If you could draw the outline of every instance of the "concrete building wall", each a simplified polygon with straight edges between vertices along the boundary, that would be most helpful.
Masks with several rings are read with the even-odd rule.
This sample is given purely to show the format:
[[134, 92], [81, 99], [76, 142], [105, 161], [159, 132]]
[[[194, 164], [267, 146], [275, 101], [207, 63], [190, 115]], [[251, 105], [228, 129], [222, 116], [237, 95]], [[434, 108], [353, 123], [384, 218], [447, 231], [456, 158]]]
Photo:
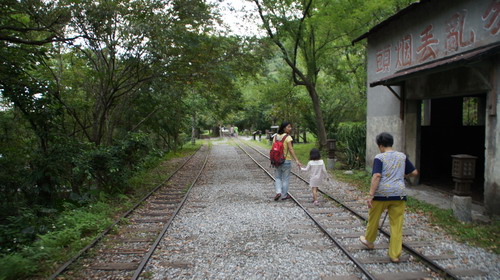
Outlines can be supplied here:
[[[376, 135], [382, 132], [387, 132], [392, 134], [395, 139], [395, 149], [401, 150], [403, 141], [402, 140], [402, 132], [403, 122], [399, 116], [400, 110], [400, 102], [386, 87], [377, 87], [367, 92], [368, 103], [367, 114], [369, 117], [367, 119], [367, 130], [366, 153], [366, 167], [371, 166], [375, 155], [379, 153], [378, 147], [376, 146], [375, 139]], [[400, 93], [400, 88], [396, 86], [392, 88], [398, 93]]]
[[492, 87], [487, 96], [486, 125], [486, 133], [485, 170], [484, 203], [488, 212], [496, 215], [500, 215], [500, 148], [500, 122], [498, 121], [500, 110], [500, 54], [493, 58], [495, 62], [490, 75], [490, 80]]

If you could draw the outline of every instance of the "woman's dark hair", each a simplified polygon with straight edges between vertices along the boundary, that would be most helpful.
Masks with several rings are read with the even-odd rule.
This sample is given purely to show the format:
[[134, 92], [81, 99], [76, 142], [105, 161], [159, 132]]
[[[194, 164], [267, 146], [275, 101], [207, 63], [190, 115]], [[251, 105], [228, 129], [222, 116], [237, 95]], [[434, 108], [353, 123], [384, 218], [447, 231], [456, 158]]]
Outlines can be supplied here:
[[291, 123], [287, 122], [283, 122], [280, 126], [278, 132], [278, 134], [282, 134], [285, 133], [285, 128]]
[[382, 145], [384, 147], [392, 147], [394, 142], [393, 136], [390, 134], [386, 132], [383, 132], [376, 136], [376, 142], [378, 146]]
[[310, 152], [310, 156], [309, 160], [317, 160], [321, 159], [321, 155], [319, 150], [315, 148], [313, 148]]

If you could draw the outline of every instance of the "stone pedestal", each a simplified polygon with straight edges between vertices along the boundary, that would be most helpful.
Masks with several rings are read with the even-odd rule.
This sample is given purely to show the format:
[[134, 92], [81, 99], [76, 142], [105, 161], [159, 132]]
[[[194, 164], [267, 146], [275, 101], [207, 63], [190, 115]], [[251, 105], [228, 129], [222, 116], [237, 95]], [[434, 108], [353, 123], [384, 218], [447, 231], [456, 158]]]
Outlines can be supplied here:
[[327, 161], [327, 169], [332, 170], [333, 170], [336, 162], [336, 159], [328, 158]]
[[459, 221], [466, 222], [472, 222], [472, 210], [471, 212], [472, 204], [472, 198], [469, 196], [455, 196], [457, 195], [453, 196], [452, 204], [452, 208], [454, 215]]

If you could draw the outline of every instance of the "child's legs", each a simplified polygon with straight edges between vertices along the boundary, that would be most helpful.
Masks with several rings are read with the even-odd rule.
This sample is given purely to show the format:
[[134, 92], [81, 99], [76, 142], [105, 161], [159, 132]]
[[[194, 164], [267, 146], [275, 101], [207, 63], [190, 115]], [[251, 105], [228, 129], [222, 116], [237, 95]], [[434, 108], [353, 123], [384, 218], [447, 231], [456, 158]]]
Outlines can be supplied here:
[[316, 201], [318, 200], [318, 187], [310, 187], [312, 188], [313, 200]]
[[365, 234], [365, 237], [368, 242], [373, 243], [376, 239], [378, 232], [379, 221], [381, 216], [381, 215], [386, 208], [386, 201], [372, 201], [372, 208], [369, 209], [368, 225], [367, 226]]
[[389, 253], [389, 257], [394, 259], [400, 257], [402, 250], [402, 234], [404, 218], [405, 206], [405, 201], [392, 201], [388, 207], [388, 211], [390, 220], [390, 235], [391, 233], [388, 255]]

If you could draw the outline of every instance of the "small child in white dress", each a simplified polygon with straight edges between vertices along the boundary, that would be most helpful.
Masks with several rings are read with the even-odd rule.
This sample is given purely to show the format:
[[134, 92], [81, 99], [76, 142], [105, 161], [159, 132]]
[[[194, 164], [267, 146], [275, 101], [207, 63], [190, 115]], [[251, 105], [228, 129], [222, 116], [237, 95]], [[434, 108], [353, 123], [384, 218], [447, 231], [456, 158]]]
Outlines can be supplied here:
[[310, 175], [309, 184], [312, 190], [313, 196], [313, 205], [319, 205], [318, 198], [318, 187], [322, 185], [325, 179], [328, 179], [328, 174], [326, 170], [325, 165], [323, 160], [321, 160], [321, 155], [318, 149], [314, 148], [310, 151], [310, 159], [306, 167], [301, 168], [302, 171], [308, 171]]

